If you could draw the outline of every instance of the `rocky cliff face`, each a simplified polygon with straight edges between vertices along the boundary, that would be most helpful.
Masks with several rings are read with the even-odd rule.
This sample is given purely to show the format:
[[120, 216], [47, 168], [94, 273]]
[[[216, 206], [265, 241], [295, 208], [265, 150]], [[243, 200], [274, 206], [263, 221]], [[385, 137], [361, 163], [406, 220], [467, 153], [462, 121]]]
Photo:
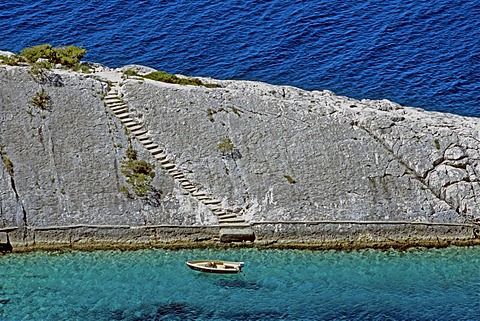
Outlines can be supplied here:
[[[128, 82], [124, 88], [126, 100], [151, 131], [153, 137], [165, 147], [186, 172], [233, 208], [243, 211], [251, 221], [297, 220], [363, 220], [464, 221], [479, 216], [477, 192], [479, 120], [402, 107], [386, 101], [359, 101], [335, 95], [329, 92], [307, 92], [295, 88], [270, 86], [258, 82], [219, 82], [225, 88], [215, 89], [175, 86], [151, 82]], [[227, 137], [234, 145], [233, 151], [221, 154], [217, 145]]]
[[[375, 224], [393, 222], [464, 224], [471, 227], [461, 232], [471, 235], [480, 219], [480, 161], [480, 120], [404, 107], [387, 101], [361, 101], [339, 96], [327, 91], [304, 91], [293, 87], [275, 86], [257, 82], [204, 80], [222, 86], [215, 88], [173, 85], [149, 80], [127, 79], [118, 83], [119, 95], [128, 106], [129, 116], [146, 128], [148, 138], [160, 146], [177, 171], [183, 174], [190, 187], [216, 198], [226, 212], [258, 226], [273, 224], [274, 233], [290, 222], [362, 222]], [[38, 227], [82, 224], [146, 226], [150, 225], [207, 226], [218, 224], [218, 218], [207, 204], [198, 201], [171, 172], [167, 172], [112, 112], [105, 108], [104, 99], [110, 88], [100, 73], [86, 75], [63, 71], [49, 71], [42, 74], [32, 74], [27, 67], [5, 67], [0, 67], [0, 144], [4, 161], [0, 163], [0, 222], [3, 226]], [[139, 157], [157, 165], [150, 192], [142, 197], [122, 192], [122, 186], [129, 186], [121, 169], [129, 143], [138, 153]], [[48, 108], [40, 108], [30, 102], [42, 88], [50, 98]]]

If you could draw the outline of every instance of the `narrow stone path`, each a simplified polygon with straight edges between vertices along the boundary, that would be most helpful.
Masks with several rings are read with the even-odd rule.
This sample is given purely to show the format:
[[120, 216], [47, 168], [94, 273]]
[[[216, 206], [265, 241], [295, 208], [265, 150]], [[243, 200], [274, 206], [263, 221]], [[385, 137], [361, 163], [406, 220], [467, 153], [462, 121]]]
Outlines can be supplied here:
[[213, 197], [200, 190], [199, 184], [194, 184], [176, 165], [168, 156], [162, 147], [152, 141], [144, 124], [135, 119], [129, 111], [127, 103], [120, 97], [120, 90], [122, 81], [121, 74], [110, 71], [107, 73], [97, 73], [107, 79], [110, 88], [104, 99], [105, 105], [122, 123], [128, 130], [156, 160], [160, 165], [160, 167], [178, 183], [180, 187], [187, 191], [193, 198], [202, 203], [211, 210], [218, 220], [220, 228], [220, 241], [226, 242], [239, 241], [253, 241], [255, 237], [250, 224], [246, 222], [242, 216], [238, 216], [234, 213], [223, 208], [220, 200]]

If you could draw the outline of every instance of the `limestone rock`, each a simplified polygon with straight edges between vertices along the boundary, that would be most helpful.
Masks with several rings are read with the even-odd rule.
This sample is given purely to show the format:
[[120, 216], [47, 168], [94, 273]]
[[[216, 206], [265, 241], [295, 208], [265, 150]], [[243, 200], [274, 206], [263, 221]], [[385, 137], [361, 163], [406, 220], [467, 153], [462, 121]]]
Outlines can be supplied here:
[[[480, 120], [401, 106], [388, 101], [357, 100], [336, 95], [328, 91], [307, 91], [287, 86], [275, 86], [257, 82], [201, 79], [223, 86], [216, 88], [172, 85], [148, 80], [125, 79], [119, 86], [120, 93], [128, 108], [128, 119], [141, 123], [145, 129], [144, 138], [158, 145], [158, 156], [168, 167], [159, 163], [103, 104], [109, 86], [92, 75], [55, 70], [34, 76], [27, 67], [0, 66], [0, 145], [14, 168], [14, 175], [10, 176], [4, 162], [0, 163], [0, 218], [3, 225], [38, 226], [81, 224], [140, 225], [150, 224], [199, 225], [214, 225], [218, 223], [207, 200], [200, 202], [191, 195], [208, 200], [209, 195], [220, 203], [214, 210], [222, 215], [243, 216], [247, 222], [383, 221], [468, 223], [480, 220], [479, 152]], [[120, 191], [126, 180], [120, 170], [130, 141], [140, 157], [156, 164], [153, 184], [158, 192], [153, 199], [129, 197]], [[51, 99], [51, 106], [46, 110], [32, 105], [32, 98], [43, 89]], [[218, 148], [226, 138], [232, 143], [231, 149]]]

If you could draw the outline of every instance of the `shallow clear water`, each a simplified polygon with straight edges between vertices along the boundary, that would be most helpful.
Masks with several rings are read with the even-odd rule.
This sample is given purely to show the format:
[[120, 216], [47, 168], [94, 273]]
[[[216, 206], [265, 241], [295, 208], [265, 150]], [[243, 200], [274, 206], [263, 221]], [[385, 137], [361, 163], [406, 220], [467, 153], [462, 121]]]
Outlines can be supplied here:
[[42, 43], [57, 45], [73, 44], [84, 46], [88, 51], [85, 60], [103, 63], [115, 67], [130, 63], [139, 63], [169, 72], [226, 79], [258, 80], [276, 84], [292, 85], [306, 89], [331, 90], [339, 94], [356, 98], [389, 99], [404, 105], [480, 117], [480, 3], [475, 0], [437, 0], [427, 1], [405, 0], [384, 1], [372, 0], [360, 1], [346, 0], [272, 1], [242, 0], [210, 1], [206, 0], [152, 1], [99, 0], [87, 1], [74, 0], [0, 1], [0, 50], [19, 52], [22, 48]]
[[[265, 250], [246, 249], [236, 250], [144, 250], [132, 252], [109, 251], [57, 253], [33, 253], [0, 257], [0, 319], [7, 320], [281, 320], [478, 320], [480, 316], [480, 248], [452, 248], [439, 250], [379, 251], [372, 250], [348, 252], [323, 251]], [[213, 258], [245, 261], [244, 274], [226, 276], [205, 274], [191, 270], [184, 263], [187, 259]]]

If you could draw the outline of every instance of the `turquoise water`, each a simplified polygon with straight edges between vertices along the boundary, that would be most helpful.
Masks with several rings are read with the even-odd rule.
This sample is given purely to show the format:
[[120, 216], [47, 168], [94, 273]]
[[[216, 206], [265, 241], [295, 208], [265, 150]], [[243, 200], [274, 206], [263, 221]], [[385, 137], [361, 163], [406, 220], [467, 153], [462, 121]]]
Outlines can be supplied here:
[[[0, 319], [5, 320], [310, 320], [480, 320], [480, 248], [452, 248], [438, 250], [380, 251], [371, 250], [350, 252], [240, 249], [242, 250], [145, 250], [130, 252], [113, 251], [17, 254], [0, 256]], [[245, 261], [244, 274], [229, 276], [204, 274], [187, 268], [184, 260], [211, 258]]]

